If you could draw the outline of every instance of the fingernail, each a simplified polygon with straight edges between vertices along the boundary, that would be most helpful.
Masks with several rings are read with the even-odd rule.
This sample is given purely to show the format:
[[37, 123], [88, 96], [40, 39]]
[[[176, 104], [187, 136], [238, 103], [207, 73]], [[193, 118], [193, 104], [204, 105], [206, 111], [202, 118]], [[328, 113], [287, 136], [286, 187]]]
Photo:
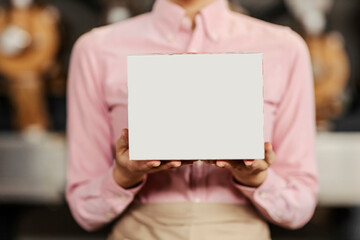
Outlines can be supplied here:
[[172, 166], [175, 167], [180, 167], [181, 165], [181, 163], [179, 162], [175, 162], [175, 164], [174, 162]]
[[253, 165], [253, 161], [251, 160], [244, 160], [244, 164], [248, 167], [251, 167]]
[[155, 162], [151, 165], [154, 167], [157, 167], [161, 165], [161, 162]]
[[217, 162], [217, 164], [216, 162], [217, 166], [222, 168], [226, 165], [225, 164], [224, 162]]

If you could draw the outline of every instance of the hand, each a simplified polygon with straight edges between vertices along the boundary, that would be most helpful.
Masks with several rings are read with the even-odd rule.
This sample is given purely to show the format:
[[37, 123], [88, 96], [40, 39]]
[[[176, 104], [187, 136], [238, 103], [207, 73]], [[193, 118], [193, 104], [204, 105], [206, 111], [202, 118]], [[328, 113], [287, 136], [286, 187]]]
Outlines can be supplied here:
[[267, 174], [267, 169], [272, 165], [275, 160], [275, 154], [272, 148], [272, 144], [266, 141], [265, 146], [265, 159], [247, 160], [228, 160], [230, 161], [223, 160], [219, 160], [211, 162], [212, 164], [222, 168], [226, 168], [231, 171], [235, 180], [239, 183], [246, 186], [253, 187], [257, 187], [261, 185], [265, 181]]
[[130, 188], [140, 183], [144, 178], [147, 174], [169, 169], [172, 168], [179, 168], [182, 164], [180, 160], [168, 161], [151, 160], [149, 161], [130, 161], [129, 158], [128, 132], [128, 129], [123, 129], [122, 134], [120, 138], [116, 143], [116, 163], [115, 167], [113, 171], [113, 176], [118, 185], [124, 188]]

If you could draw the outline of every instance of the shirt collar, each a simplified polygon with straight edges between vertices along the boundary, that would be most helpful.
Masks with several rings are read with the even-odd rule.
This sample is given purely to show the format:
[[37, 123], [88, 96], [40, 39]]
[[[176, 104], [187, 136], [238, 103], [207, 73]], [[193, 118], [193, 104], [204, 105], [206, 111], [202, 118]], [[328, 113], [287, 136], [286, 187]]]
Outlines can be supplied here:
[[[152, 13], [154, 17], [155, 25], [163, 36], [170, 40], [175, 37], [181, 26], [183, 22], [186, 17], [186, 13], [184, 9], [178, 5], [171, 2], [167, 0], [156, 0], [153, 8]], [[220, 38], [224, 37], [227, 29], [226, 26], [228, 18], [230, 11], [227, 0], [216, 0], [202, 9], [201, 9], [198, 15], [202, 18], [207, 36], [212, 40], [216, 42]]]

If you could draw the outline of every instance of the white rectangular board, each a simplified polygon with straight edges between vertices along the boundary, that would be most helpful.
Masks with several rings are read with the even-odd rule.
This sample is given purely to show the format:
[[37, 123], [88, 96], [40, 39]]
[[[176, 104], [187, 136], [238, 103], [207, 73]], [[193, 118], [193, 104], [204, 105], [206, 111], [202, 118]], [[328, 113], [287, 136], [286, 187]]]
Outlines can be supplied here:
[[244, 54], [212, 54], [132, 55], [127, 57], [129, 150], [130, 160], [157, 160], [238, 159], [264, 159], [264, 134], [262, 54], [258, 53]]

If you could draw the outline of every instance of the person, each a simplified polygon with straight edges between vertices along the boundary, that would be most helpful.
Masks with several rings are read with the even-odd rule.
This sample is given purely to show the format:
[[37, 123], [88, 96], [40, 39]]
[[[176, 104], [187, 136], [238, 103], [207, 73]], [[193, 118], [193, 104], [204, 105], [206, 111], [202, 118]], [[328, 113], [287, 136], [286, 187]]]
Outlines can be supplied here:
[[[117, 219], [108, 239], [255, 239], [259, 240], [272, 238], [266, 221], [291, 229], [301, 228], [312, 217], [317, 200], [318, 181], [314, 149], [315, 120], [312, 71], [307, 48], [301, 37], [288, 28], [271, 24], [231, 11], [226, 0], [156, 0], [152, 11], [119, 23], [97, 28], [82, 36], [74, 46], [70, 64], [68, 88], [68, 131], [69, 159], [66, 197], [74, 218], [84, 229], [92, 231]], [[127, 80], [126, 57], [131, 54], [164, 53], [191, 53], [263, 52], [264, 94], [264, 111], [265, 159], [224, 161], [220, 159], [215, 161], [189, 162], [176, 160], [170, 161], [128, 161]]]

